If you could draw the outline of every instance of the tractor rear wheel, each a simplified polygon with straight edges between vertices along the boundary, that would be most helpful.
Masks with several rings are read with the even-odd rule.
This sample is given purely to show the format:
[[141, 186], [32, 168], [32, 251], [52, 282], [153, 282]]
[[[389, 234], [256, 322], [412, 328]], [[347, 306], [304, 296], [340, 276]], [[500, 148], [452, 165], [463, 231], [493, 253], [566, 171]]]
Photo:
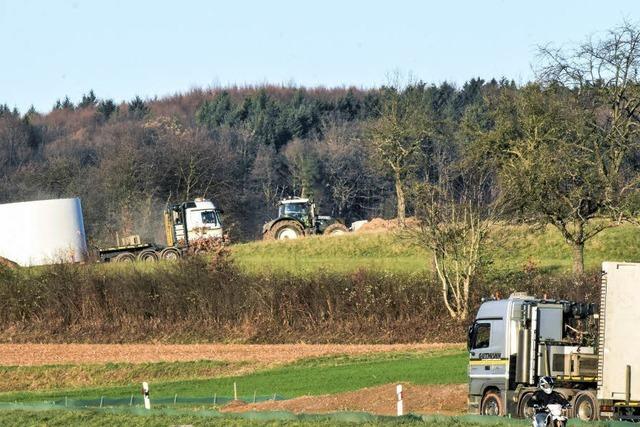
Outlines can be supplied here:
[[337, 222], [330, 225], [324, 230], [323, 235], [341, 235], [347, 233], [348, 233], [348, 229], [344, 224]]
[[295, 221], [288, 220], [278, 222], [273, 226], [271, 230], [271, 234], [275, 240], [279, 240], [296, 239], [301, 237], [304, 235], [304, 231], [300, 224]]

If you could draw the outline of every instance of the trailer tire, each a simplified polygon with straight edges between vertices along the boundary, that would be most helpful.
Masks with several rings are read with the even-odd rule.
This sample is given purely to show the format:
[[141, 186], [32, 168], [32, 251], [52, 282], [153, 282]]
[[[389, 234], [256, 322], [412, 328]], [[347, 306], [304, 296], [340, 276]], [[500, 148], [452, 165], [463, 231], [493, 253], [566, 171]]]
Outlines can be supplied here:
[[574, 416], [579, 419], [583, 421], [592, 421], [599, 420], [599, 407], [598, 402], [594, 394], [588, 391], [578, 393], [575, 398], [573, 406]]
[[145, 249], [138, 254], [137, 259], [138, 261], [147, 262], [154, 262], [158, 261], [158, 254], [155, 250], [151, 249]]
[[176, 248], [172, 247], [168, 247], [168, 248], [163, 249], [160, 254], [160, 258], [163, 260], [176, 260], [182, 257], [181, 251]]
[[113, 259], [114, 262], [123, 263], [128, 263], [133, 262], [137, 259], [136, 258], [134, 254], [130, 252], [124, 252], [119, 254], [115, 257]]
[[344, 225], [341, 223], [337, 222], [330, 225], [324, 230], [323, 234], [329, 236], [341, 235], [347, 233], [348, 233], [348, 228]]
[[486, 392], [482, 400], [481, 405], [480, 411], [481, 415], [499, 416], [503, 415], [502, 407], [502, 403], [500, 395], [496, 390], [491, 390]]

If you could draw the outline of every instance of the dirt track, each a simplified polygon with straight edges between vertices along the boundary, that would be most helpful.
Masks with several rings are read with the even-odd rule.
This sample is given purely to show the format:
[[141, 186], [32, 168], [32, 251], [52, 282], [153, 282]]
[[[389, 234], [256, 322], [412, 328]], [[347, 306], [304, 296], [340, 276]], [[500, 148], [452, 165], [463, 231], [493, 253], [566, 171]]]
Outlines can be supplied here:
[[[388, 384], [379, 387], [365, 388], [360, 390], [331, 395], [315, 396], [308, 396], [282, 401], [266, 402], [255, 404], [246, 404], [239, 402], [232, 402], [222, 410], [227, 412], [264, 411], [284, 410], [299, 413], [322, 413], [340, 411], [360, 411], [383, 415], [396, 415], [396, 384]], [[467, 384], [443, 385], [418, 385], [404, 384], [404, 403], [405, 413], [435, 414], [433, 413], [451, 415], [465, 413], [467, 406]]]
[[165, 344], [0, 344], [0, 365], [9, 366], [26, 366], [56, 364], [97, 364], [115, 362], [142, 363], [148, 362], [205, 360], [258, 362], [263, 365], [267, 365], [292, 362], [302, 358], [344, 354], [354, 355], [370, 353], [397, 351], [429, 351], [462, 348], [462, 344], [432, 344], [364, 345], [322, 345], [300, 344], [265, 345], [216, 344], [171, 345]]

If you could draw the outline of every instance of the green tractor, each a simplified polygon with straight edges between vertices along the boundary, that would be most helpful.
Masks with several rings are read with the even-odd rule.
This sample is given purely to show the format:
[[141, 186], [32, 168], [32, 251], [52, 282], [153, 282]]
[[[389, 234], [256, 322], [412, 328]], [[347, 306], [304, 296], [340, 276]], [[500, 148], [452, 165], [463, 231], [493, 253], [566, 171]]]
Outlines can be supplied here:
[[347, 233], [349, 230], [341, 221], [329, 216], [321, 216], [317, 215], [315, 203], [306, 198], [290, 198], [279, 201], [278, 210], [278, 217], [263, 225], [263, 239], [268, 240], [274, 239], [278, 240], [291, 239], [295, 239], [309, 235], [337, 235]]

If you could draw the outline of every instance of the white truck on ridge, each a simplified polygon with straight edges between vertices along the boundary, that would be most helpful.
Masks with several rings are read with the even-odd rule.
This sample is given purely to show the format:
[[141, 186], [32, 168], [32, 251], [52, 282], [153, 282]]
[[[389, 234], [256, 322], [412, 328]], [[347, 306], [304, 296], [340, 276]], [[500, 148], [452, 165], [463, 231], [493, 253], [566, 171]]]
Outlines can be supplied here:
[[541, 299], [522, 294], [513, 294], [507, 299], [486, 301], [480, 306], [473, 324], [469, 329], [469, 412], [478, 414], [529, 417], [528, 401], [536, 389], [540, 376], [550, 376], [556, 380], [556, 390], [565, 396], [572, 404], [569, 415], [584, 420], [612, 419], [640, 421], [640, 263], [603, 262], [602, 267], [602, 280], [600, 305], [572, 301]]

